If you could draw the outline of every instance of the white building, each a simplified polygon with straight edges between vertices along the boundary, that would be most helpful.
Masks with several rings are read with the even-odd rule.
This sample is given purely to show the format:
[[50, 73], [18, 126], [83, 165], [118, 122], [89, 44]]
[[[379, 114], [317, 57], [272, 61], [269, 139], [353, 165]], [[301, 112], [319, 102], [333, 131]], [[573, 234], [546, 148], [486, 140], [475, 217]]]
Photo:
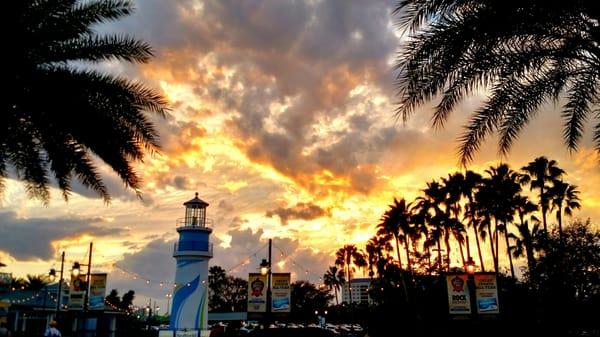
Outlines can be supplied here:
[[[369, 290], [371, 280], [368, 278], [355, 278], [350, 281], [343, 284], [342, 291], [342, 302], [351, 303], [349, 302], [358, 303], [367, 303], [371, 302], [369, 295], [368, 288]], [[350, 301], [350, 297], [349, 284], [351, 287], [352, 297], [352, 301]]]

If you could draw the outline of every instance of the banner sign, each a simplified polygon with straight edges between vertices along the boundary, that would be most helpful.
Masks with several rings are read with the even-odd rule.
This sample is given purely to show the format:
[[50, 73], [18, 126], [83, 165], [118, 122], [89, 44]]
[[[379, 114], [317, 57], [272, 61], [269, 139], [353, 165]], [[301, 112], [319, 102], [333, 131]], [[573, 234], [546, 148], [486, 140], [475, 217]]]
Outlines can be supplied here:
[[104, 309], [104, 301], [106, 294], [107, 273], [96, 273], [90, 275], [90, 287], [89, 289], [90, 293], [89, 298], [89, 309]]
[[272, 273], [272, 312], [290, 312], [291, 306], [291, 289], [290, 285], [291, 275], [290, 273]]
[[249, 273], [248, 292], [248, 301], [247, 312], [266, 312], [266, 302], [267, 280], [267, 276], [259, 273]]
[[476, 291], [477, 312], [483, 314], [499, 314], [499, 310], [498, 295], [496, 275], [492, 273], [491, 274], [479, 273], [474, 275]]
[[77, 276], [72, 276], [70, 286], [69, 305], [68, 303], [69, 310], [82, 310], [84, 305], [84, 295], [87, 288], [85, 279], [86, 275], [81, 274]]
[[468, 285], [467, 283], [468, 277], [466, 274], [455, 274], [453, 275], [447, 275], [446, 278], [448, 294], [449, 312], [451, 314], [471, 314], [471, 309]]

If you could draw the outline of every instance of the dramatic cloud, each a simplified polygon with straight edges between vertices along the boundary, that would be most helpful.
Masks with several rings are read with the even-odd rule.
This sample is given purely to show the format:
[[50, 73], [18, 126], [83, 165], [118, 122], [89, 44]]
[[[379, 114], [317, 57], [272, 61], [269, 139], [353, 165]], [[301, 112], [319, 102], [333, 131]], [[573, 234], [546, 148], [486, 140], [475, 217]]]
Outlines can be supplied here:
[[269, 217], [278, 216], [280, 219], [282, 224], [287, 224], [290, 219], [312, 220], [321, 217], [330, 215], [330, 211], [323, 209], [317, 205], [312, 203], [305, 203], [299, 202], [294, 206], [289, 208], [281, 207], [266, 212], [266, 216]]
[[9, 211], [0, 213], [0, 249], [18, 260], [30, 260], [41, 259], [46, 260], [54, 257], [55, 252], [52, 244], [61, 240], [78, 237], [84, 235], [88, 235], [92, 237], [104, 237], [125, 234], [126, 230], [107, 226], [105, 222], [102, 218], [78, 218], [74, 217], [50, 218], [19, 218], [16, 213]]

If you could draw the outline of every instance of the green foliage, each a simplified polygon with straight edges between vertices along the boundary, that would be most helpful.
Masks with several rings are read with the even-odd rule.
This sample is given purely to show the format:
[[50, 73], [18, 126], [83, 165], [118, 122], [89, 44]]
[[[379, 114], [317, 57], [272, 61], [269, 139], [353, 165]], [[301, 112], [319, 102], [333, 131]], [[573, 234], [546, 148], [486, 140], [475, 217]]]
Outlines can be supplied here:
[[405, 120], [422, 104], [439, 97], [433, 116], [433, 126], [442, 127], [454, 110], [466, 97], [474, 95], [484, 89], [490, 90], [489, 96], [482, 106], [476, 109], [460, 139], [460, 160], [464, 165], [471, 160], [485, 138], [496, 131], [499, 136], [499, 151], [505, 154], [523, 129], [546, 102], [564, 100], [562, 115], [564, 122], [563, 136], [566, 146], [571, 150], [577, 150], [586, 122], [595, 118], [594, 139], [597, 150], [600, 151], [600, 120], [597, 112], [600, 89], [600, 30], [598, 23], [600, 17], [597, 3], [593, 1], [532, 0], [510, 1], [483, 0], [400, 0], [396, 9], [399, 16], [399, 25], [408, 35], [400, 49], [396, 65], [398, 71], [397, 84], [399, 99], [397, 111]]
[[159, 135], [150, 119], [151, 115], [164, 116], [168, 110], [165, 99], [157, 92], [139, 83], [93, 70], [85, 70], [81, 65], [115, 60], [143, 63], [151, 59], [152, 51], [148, 44], [124, 35], [99, 35], [93, 27], [104, 22], [120, 19], [134, 11], [129, 1], [113, 0], [102, 1], [50, 0], [24, 0], [7, 2], [6, 12], [11, 14], [4, 20], [11, 33], [6, 36], [9, 49], [5, 55], [7, 65], [4, 76], [7, 82], [3, 118], [0, 128], [0, 193], [11, 166], [16, 171], [18, 178], [24, 181], [29, 194], [47, 203], [49, 199], [49, 187], [52, 175], [66, 200], [70, 194], [73, 178], [100, 195], [107, 202], [111, 199], [95, 162], [99, 158], [118, 175], [126, 186], [140, 195], [141, 182], [132, 164], [143, 159], [145, 151], [153, 152], [159, 149]]
[[237, 312], [246, 311], [247, 305], [247, 293], [248, 285], [246, 280], [239, 278], [227, 275], [225, 270], [219, 266], [212, 266], [209, 270], [209, 288], [208, 292], [209, 300], [209, 310], [215, 312]]

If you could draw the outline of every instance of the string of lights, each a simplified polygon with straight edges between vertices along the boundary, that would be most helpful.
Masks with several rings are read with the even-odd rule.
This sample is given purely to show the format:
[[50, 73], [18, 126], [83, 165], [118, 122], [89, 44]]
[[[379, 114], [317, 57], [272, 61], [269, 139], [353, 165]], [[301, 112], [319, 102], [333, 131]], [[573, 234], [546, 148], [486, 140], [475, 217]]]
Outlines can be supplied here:
[[322, 275], [313, 272], [307, 267], [293, 259], [290, 254], [286, 254], [283, 249], [274, 243], [273, 245], [280, 253], [280, 257], [284, 259], [284, 261], [286, 260], [290, 260], [293, 266], [296, 266], [303, 270], [305, 275], [311, 275], [319, 279], [319, 283], [323, 281]]

